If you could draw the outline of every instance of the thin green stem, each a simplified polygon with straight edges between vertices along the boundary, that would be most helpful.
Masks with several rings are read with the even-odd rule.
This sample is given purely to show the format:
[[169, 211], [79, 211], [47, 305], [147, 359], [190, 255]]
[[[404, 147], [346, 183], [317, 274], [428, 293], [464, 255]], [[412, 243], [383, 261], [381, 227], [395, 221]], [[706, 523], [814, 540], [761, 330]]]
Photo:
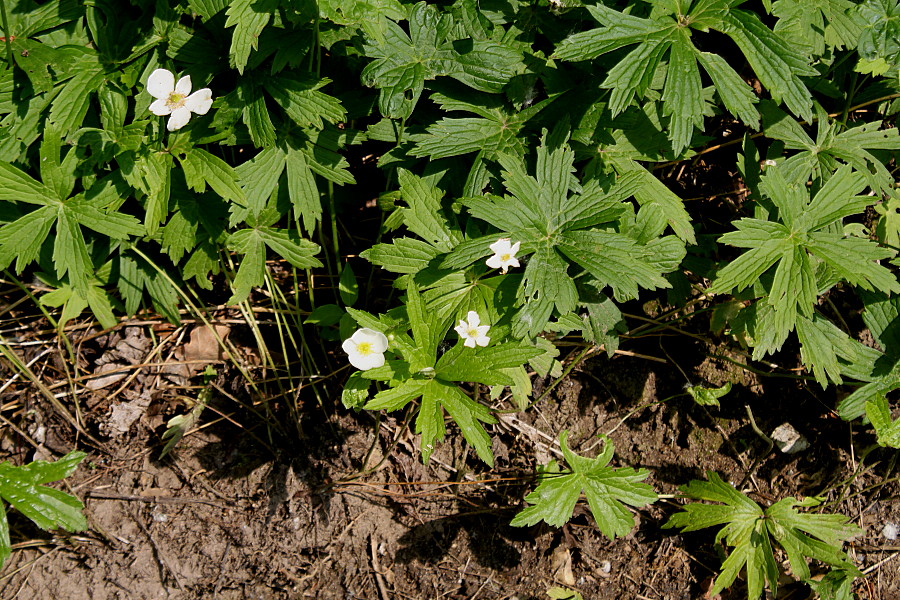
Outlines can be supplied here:
[[2, 19], [2, 23], [5, 43], [6, 47], [8, 65], [11, 70], [14, 66], [13, 52], [11, 45], [11, 32], [9, 26], [5, 0], [0, 0], [0, 19]]

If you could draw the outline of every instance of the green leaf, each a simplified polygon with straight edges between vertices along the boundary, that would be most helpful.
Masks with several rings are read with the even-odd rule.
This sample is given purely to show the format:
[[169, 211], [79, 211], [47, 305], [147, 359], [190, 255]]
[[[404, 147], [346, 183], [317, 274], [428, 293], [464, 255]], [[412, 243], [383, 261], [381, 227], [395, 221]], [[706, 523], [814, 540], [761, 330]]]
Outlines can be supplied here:
[[[87, 455], [81, 451], [72, 451], [55, 462], [35, 461], [25, 466], [17, 466], [5, 461], [0, 464], [0, 497], [44, 530], [59, 527], [71, 532], [84, 531], [87, 527], [87, 522], [82, 512], [84, 506], [78, 499], [67, 493], [42, 485], [68, 477]], [[0, 567], [11, 554], [9, 531], [4, 508], [0, 505]]]
[[391, 243], [376, 244], [359, 255], [372, 263], [394, 273], [417, 273], [427, 267], [430, 261], [443, 252], [426, 242], [414, 238], [403, 237], [394, 239]]
[[408, 204], [408, 208], [399, 209], [403, 222], [409, 230], [418, 235], [435, 248], [445, 252], [449, 251], [462, 238], [458, 232], [452, 230], [442, 213], [441, 200], [444, 193], [436, 187], [425, 180], [405, 170], [398, 170], [398, 176], [400, 184], [401, 197]]
[[212, 393], [215, 388], [209, 384], [216, 379], [216, 370], [208, 364], [203, 374], [204, 388], [199, 391], [196, 401], [191, 401], [191, 410], [186, 414], [174, 416], [168, 420], [166, 431], [162, 434], [161, 439], [165, 444], [158, 459], [162, 460], [196, 424], [208, 403], [212, 398]]
[[93, 267], [82, 232], [76, 217], [61, 206], [57, 212], [56, 237], [52, 257], [58, 279], [62, 279], [67, 273], [72, 287], [81, 288], [87, 286], [87, 278], [91, 273]]
[[289, 196], [296, 216], [302, 219], [303, 226], [308, 235], [313, 232], [317, 223], [321, 221], [322, 209], [319, 193], [313, 173], [307, 164], [307, 160], [303, 152], [289, 148], [286, 159], [286, 173]]
[[859, 18], [864, 25], [863, 31], [859, 39], [858, 48], [860, 54], [866, 61], [883, 61], [884, 71], [900, 68], [900, 21], [900, 5], [894, 0], [867, 0], [857, 6]]
[[234, 232], [227, 240], [227, 248], [244, 255], [233, 283], [234, 292], [228, 303], [233, 304], [241, 302], [247, 298], [252, 288], [262, 285], [264, 279], [266, 247], [271, 249], [294, 266], [303, 269], [323, 266], [321, 262], [314, 258], [319, 249], [318, 245], [301, 238], [296, 231], [278, 229], [270, 227], [257, 227]]
[[66, 135], [82, 126], [89, 107], [90, 98], [105, 81], [106, 75], [99, 64], [88, 64], [82, 66], [75, 76], [68, 80], [51, 104], [51, 109], [48, 116], [48, 124], [58, 128], [61, 135]]
[[357, 411], [363, 408], [366, 403], [369, 399], [369, 388], [371, 384], [369, 380], [362, 377], [359, 372], [353, 372], [350, 376], [345, 384], [341, 394], [342, 405], [346, 408]]
[[119, 254], [119, 277], [117, 283], [119, 291], [126, 303], [126, 312], [132, 314], [139, 309], [145, 289], [148, 294], [155, 310], [166, 317], [172, 323], [180, 323], [181, 319], [178, 310], [178, 296], [169, 277], [165, 277], [154, 265], [150, 264], [141, 257], [129, 252]]
[[707, 2], [673, 3], [655, 11], [647, 18], [622, 13], [602, 5], [588, 7], [592, 15], [603, 26], [591, 31], [576, 33], [565, 39], [557, 48], [554, 57], [565, 60], [592, 59], [621, 48], [635, 46], [611, 68], [601, 86], [611, 90], [609, 105], [614, 116], [624, 111], [635, 97], [644, 97], [649, 93], [659, 65], [668, 56], [666, 76], [662, 94], [663, 114], [670, 116], [669, 137], [676, 155], [690, 145], [694, 127], [702, 127], [704, 113], [699, 66], [703, 66], [712, 79], [725, 106], [748, 125], [756, 126], [758, 119], [753, 108], [754, 96], [749, 87], [727, 63], [716, 55], [698, 52], [691, 39], [694, 31], [703, 32], [713, 28], [731, 37], [743, 52], [759, 79], [777, 101], [782, 99], [794, 113], [810, 121], [812, 98], [799, 76], [817, 75], [807, 63], [806, 58], [776, 33], [766, 27], [755, 13], [734, 8], [732, 2], [711, 0]]
[[658, 497], [650, 486], [641, 482], [649, 476], [649, 471], [626, 468], [613, 468], [608, 466], [614, 452], [614, 445], [604, 437], [606, 443], [600, 455], [593, 459], [584, 458], [571, 452], [567, 445], [568, 431], [560, 432], [560, 445], [567, 464], [571, 470], [567, 472], [554, 472], [550, 464], [539, 476], [537, 488], [524, 499], [532, 505], [522, 510], [511, 522], [511, 526], [531, 526], [542, 520], [552, 526], [560, 527], [571, 519], [576, 503], [583, 491], [598, 527], [606, 537], [613, 539], [627, 535], [634, 528], [634, 519], [626, 506], [643, 507], [656, 501]]
[[319, 129], [323, 127], [324, 122], [337, 123], [344, 119], [346, 112], [339, 100], [318, 90], [331, 81], [327, 79], [318, 79], [310, 75], [290, 75], [283, 73], [278, 77], [265, 80], [264, 87], [282, 107], [290, 118], [301, 126], [311, 126]]
[[686, 532], [722, 525], [716, 537], [717, 541], [724, 539], [733, 550], [723, 564], [722, 570], [709, 593], [717, 594], [732, 584], [742, 568], [746, 568], [748, 599], [754, 600], [760, 596], [767, 581], [773, 594], [776, 594], [779, 572], [772, 548], [773, 542], [779, 544], [787, 553], [792, 572], [800, 579], [808, 579], [810, 575], [806, 557], [812, 558], [837, 567], [853, 569], [849, 557], [840, 550], [840, 542], [860, 532], [842, 515], [802, 514], [793, 507], [816, 505], [815, 501], [798, 501], [793, 498], [785, 498], [765, 510], [720, 478], [716, 473], [707, 472], [708, 481], [694, 481], [680, 488], [687, 498], [721, 503], [718, 504], [688, 503], [682, 511], [672, 516], [664, 527], [679, 527]]
[[278, 148], [271, 147], [263, 150], [252, 159], [241, 164], [235, 170], [248, 211], [254, 216], [258, 216], [266, 206], [270, 197], [275, 191], [286, 162], [286, 153]]
[[258, 48], [258, 40], [260, 35], [272, 16], [278, 9], [278, 0], [232, 0], [226, 12], [227, 17], [225, 27], [234, 27], [229, 54], [229, 64], [242, 74], [248, 62], [250, 51]]
[[438, 409], [431, 411], [427, 410], [427, 405], [433, 402], [435, 406], [443, 407], [459, 427], [465, 439], [476, 451], [480, 459], [490, 467], [494, 467], [494, 459], [491, 447], [491, 440], [481, 423], [493, 424], [497, 422], [487, 407], [474, 401], [456, 386], [434, 379], [424, 390], [422, 407], [416, 421], [416, 431], [422, 433], [423, 461], [427, 462], [430, 452], [427, 447], [443, 437], [443, 416]]
[[533, 358], [541, 355], [543, 351], [525, 343], [508, 342], [482, 348], [466, 348], [461, 342], [439, 359], [435, 368], [437, 378], [447, 381], [482, 383], [486, 385], [513, 385], [513, 381], [504, 369], [522, 366]]
[[805, 57], [777, 34], [766, 27], [760, 20], [759, 16], [748, 11], [731, 9], [725, 18], [722, 28], [737, 44], [744, 54], [760, 81], [778, 102], [783, 101], [792, 113], [809, 122], [812, 118], [812, 99], [809, 91], [800, 79], [801, 76], [815, 76], [819, 73], [809, 66]]
[[0, 201], [21, 202], [44, 205], [54, 204], [60, 201], [57, 195], [52, 189], [37, 181], [17, 168], [4, 162], [0, 162]]
[[179, 157], [189, 187], [198, 192], [204, 192], [207, 184], [224, 199], [242, 206], [246, 204], [245, 195], [239, 184], [239, 177], [234, 169], [221, 159], [200, 148], [192, 148], [189, 152]]
[[872, 400], [865, 402], [865, 411], [866, 415], [871, 422], [876, 431], [878, 443], [882, 446], [888, 446], [894, 448], [900, 448], [900, 419], [896, 420], [892, 419], [889, 405], [887, 400], [883, 395], [878, 395]]
[[787, 148], [801, 151], [789, 157], [781, 167], [787, 180], [804, 186], [811, 177], [827, 179], [841, 164], [850, 165], [871, 187], [887, 192], [893, 188], [893, 178], [881, 160], [870, 152], [877, 150], [900, 150], [900, 133], [895, 129], [881, 129], [881, 122], [870, 122], [847, 128], [838, 121], [830, 118], [817, 104], [818, 132], [814, 142], [800, 125], [785, 113], [769, 103], [763, 103], [763, 123], [766, 135], [784, 141]]
[[342, 302], [348, 306], [352, 306], [358, 298], [359, 294], [359, 287], [352, 268], [349, 262], [343, 265], [339, 280], [339, 292]]
[[650, 172], [633, 160], [620, 157], [613, 157], [609, 160], [622, 177], [635, 173], [635, 177], [640, 177], [643, 185], [634, 192], [635, 199], [642, 206], [655, 205], [660, 208], [673, 232], [687, 244], [697, 244], [691, 218], [684, 206], [683, 201]]
[[688, 392], [697, 404], [705, 406], [710, 405], [720, 407], [719, 399], [731, 391], [732, 384], [728, 382], [720, 388], [707, 388], [703, 386], [692, 386], [687, 388]]
[[0, 226], [0, 267], [5, 268], [15, 259], [16, 263], [15, 269], [18, 274], [33, 261], [36, 260], [44, 243], [57, 216], [57, 209], [52, 206], [45, 206], [27, 214], [13, 222]]
[[367, 33], [364, 54], [374, 60], [362, 70], [362, 80], [365, 85], [380, 88], [379, 109], [382, 115], [389, 118], [406, 118], [412, 113], [424, 88], [424, 82], [452, 72], [457, 68], [453, 49], [444, 45], [452, 23], [450, 15], [441, 15], [435, 6], [420, 2], [411, 7], [408, 19], [409, 34], [395, 21], [383, 17], [380, 27], [380, 38], [373, 38], [371, 29]]
[[818, 56], [824, 55], [827, 47], [846, 48], [854, 48], [861, 35], [863, 22], [857, 15], [856, 4], [848, 0], [779, 0], [772, 5], [772, 12], [778, 19], [773, 30], [808, 54]]

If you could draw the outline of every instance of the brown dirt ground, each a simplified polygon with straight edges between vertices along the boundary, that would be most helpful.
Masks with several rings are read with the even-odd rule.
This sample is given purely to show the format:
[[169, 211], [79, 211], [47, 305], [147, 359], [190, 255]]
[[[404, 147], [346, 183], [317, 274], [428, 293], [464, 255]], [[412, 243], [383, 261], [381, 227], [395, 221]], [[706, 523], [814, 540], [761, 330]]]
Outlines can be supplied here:
[[[678, 503], [669, 498], [634, 513], [636, 527], [627, 537], [611, 541], [600, 536], [586, 507], [579, 504], [572, 522], [562, 528], [512, 528], [507, 524], [531, 488], [535, 464], [548, 462], [558, 430], [568, 429], [574, 451], [595, 454], [598, 434], [609, 433], [616, 448], [615, 464], [650, 469], [649, 482], [663, 495], [713, 469], [765, 504], [787, 496], [823, 493], [866, 532], [847, 547], [867, 576], [856, 587], [860, 599], [900, 599], [899, 547], [881, 535], [885, 522], [900, 523], [900, 505], [892, 452], [874, 451], [854, 478], [861, 449], [873, 444], [872, 436], [833, 415], [834, 397], [797, 379], [761, 377], [717, 357], [726, 351], [679, 335], [629, 347], [640, 355], [595, 356], [574, 370], [536, 408], [492, 426], [497, 464], [492, 471], [472, 458], [454, 429], [426, 466], [419, 462], [415, 438], [402, 427], [403, 415], [375, 416], [344, 410], [335, 394], [295, 400], [254, 396], [234, 369], [222, 366], [216, 393], [197, 430], [185, 437], [174, 452], [159, 460], [166, 419], [184, 413], [185, 355], [190, 328], [167, 333], [170, 346], [149, 361], [151, 325], [142, 324], [101, 335], [72, 334], [83, 370], [94, 373], [102, 363], [117, 365], [131, 379], [100, 382], [79, 397], [90, 442], [28, 385], [16, 380], [0, 396], [0, 457], [20, 464], [37, 457], [55, 458], [76, 446], [90, 455], [64, 485], [85, 502], [90, 529], [80, 534], [44, 533], [10, 510], [14, 554], [0, 573], [0, 596], [3, 600], [238, 599], [547, 599], [546, 590], [558, 584], [580, 591], [586, 599], [687, 600], [702, 597], [721, 562], [710, 533], [681, 534], [661, 527]], [[788, 420], [812, 441], [811, 449], [793, 456], [770, 451], [750, 426], [745, 403], [765, 432]], [[719, 408], [698, 406], [682, 393], [688, 382], [735, 386]], [[61, 378], [63, 353], [52, 349], [41, 376]], [[807, 599], [807, 589], [784, 585], [778, 598]], [[747, 597], [739, 581], [722, 600]], [[39, 352], [38, 345], [20, 348], [26, 360]], [[369, 448], [371, 473], [359, 475]], [[536, 395], [552, 381], [535, 379]], [[74, 411], [73, 398], [63, 396], [63, 405]], [[727, 357], [745, 363], [739, 353]]]

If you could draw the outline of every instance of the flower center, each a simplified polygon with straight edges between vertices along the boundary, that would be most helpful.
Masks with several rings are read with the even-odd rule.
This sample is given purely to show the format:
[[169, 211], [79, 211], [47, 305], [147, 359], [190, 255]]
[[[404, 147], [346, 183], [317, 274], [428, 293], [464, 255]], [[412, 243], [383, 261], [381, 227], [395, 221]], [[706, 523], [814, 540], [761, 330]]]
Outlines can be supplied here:
[[501, 261], [504, 262], [509, 261], [511, 256], [508, 252], [507, 254], [501, 254]]
[[183, 94], [180, 94], [172, 92], [168, 97], [166, 101], [166, 106], [173, 110], [180, 108], [184, 105], [186, 98]]
[[473, 327], [472, 327], [467, 330], [468, 337], [476, 338], [479, 337], [479, 333], [477, 329]]
[[362, 342], [357, 345], [357, 352], [362, 355], [366, 356], [374, 353], [372, 348], [372, 344], [369, 342]]

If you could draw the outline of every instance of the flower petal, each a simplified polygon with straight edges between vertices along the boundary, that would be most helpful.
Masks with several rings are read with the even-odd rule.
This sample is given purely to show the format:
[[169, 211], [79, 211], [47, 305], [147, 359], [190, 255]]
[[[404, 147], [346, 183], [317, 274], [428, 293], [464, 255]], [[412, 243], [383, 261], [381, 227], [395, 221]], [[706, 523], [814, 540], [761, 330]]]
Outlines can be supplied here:
[[165, 69], [156, 69], [150, 75], [147, 82], [146, 89], [149, 94], [155, 98], [166, 98], [175, 90], [175, 81], [174, 74]]
[[388, 348], [388, 339], [383, 333], [367, 328], [362, 328], [353, 333], [350, 339], [357, 345], [363, 343], [370, 343], [372, 352], [382, 353]]
[[192, 112], [201, 115], [207, 114], [212, 104], [211, 91], [209, 88], [204, 88], [195, 92], [186, 98], [184, 106], [188, 108]]
[[476, 311], [468, 311], [467, 316], [469, 327], [476, 328], [480, 325], [480, 317]]
[[516, 241], [518, 242], [513, 243], [509, 249], [509, 253], [513, 255], [517, 254], [519, 250], [521, 243], [521, 242]]
[[165, 116], [171, 114], [171, 108], [169, 107], [165, 98], [160, 98], [151, 103], [149, 107], [149, 111], [153, 114], [157, 116]]
[[480, 335], [475, 341], [478, 346], [485, 347], [489, 344], [490, 340], [489, 336], [484, 335]]
[[488, 247], [497, 254], [501, 254], [509, 252], [510, 248], [510, 238], [501, 238], [495, 242]]
[[465, 341], [464, 342], [464, 346], [471, 348], [475, 348], [476, 346], [476, 339], [472, 337], [467, 337]]
[[386, 352], [388, 345], [388, 338], [382, 333], [371, 329], [365, 328], [360, 331], [365, 333], [365, 341], [370, 342], [372, 352], [381, 353]]
[[366, 370], [383, 366], [385, 362], [385, 358], [383, 354], [379, 353], [373, 353], [368, 355], [354, 354], [349, 354], [349, 360], [350, 364], [360, 370]]
[[499, 254], [494, 254], [486, 260], [487, 266], [494, 269], [501, 268], [502, 264]]
[[348, 354], [352, 354], [356, 352], [357, 344], [352, 338], [347, 338], [342, 344], [342, 349]]
[[190, 121], [191, 111], [183, 106], [176, 109], [172, 112], [167, 124], [167, 129], [170, 131], [174, 131], [180, 129]]
[[174, 89], [175, 93], [183, 96], [187, 96], [191, 92], [192, 84], [191, 79], [189, 75], [186, 75], [181, 78], [177, 82]]

